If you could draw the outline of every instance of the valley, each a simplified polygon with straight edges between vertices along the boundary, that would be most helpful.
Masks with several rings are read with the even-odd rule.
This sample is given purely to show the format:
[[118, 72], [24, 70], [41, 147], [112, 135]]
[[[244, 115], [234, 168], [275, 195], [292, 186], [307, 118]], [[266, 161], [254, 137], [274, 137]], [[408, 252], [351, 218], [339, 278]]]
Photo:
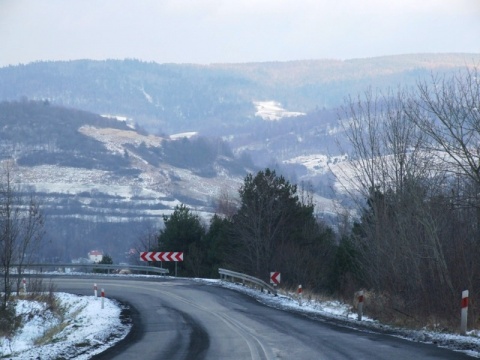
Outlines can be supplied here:
[[342, 105], [348, 96], [354, 97], [369, 88], [388, 89], [402, 84], [407, 86], [430, 76], [433, 72], [452, 73], [462, 68], [467, 58], [480, 61], [479, 54], [420, 54], [345, 61], [305, 61], [278, 63], [191, 65], [159, 64], [130, 60], [43, 62], [0, 68], [0, 158], [3, 164], [14, 162], [14, 175], [22, 196], [34, 195], [47, 215], [46, 230], [52, 245], [47, 256], [64, 261], [83, 256], [94, 248], [111, 254], [117, 263], [127, 261], [126, 254], [137, 245], [146, 229], [161, 229], [164, 215], [170, 214], [177, 205], [184, 204], [200, 215], [207, 225], [223, 195], [235, 201], [245, 175], [269, 167], [311, 192], [318, 217], [335, 227], [335, 217], [349, 206], [345, 192], [338, 180], [349, 149], [339, 123]]

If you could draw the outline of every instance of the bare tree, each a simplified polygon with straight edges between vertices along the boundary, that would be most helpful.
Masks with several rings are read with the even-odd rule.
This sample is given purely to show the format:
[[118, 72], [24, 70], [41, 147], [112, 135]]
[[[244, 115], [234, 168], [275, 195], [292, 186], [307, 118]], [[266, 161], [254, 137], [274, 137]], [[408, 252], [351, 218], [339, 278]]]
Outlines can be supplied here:
[[395, 94], [391, 91], [385, 94], [375, 93], [370, 88], [363, 95], [359, 95], [355, 98], [349, 97], [342, 109], [340, 116], [344, 132], [353, 150], [349, 153], [350, 164], [343, 177], [350, 182], [345, 184], [346, 188], [353, 188], [364, 197], [368, 197], [372, 191], [376, 189], [384, 193], [389, 189], [401, 191], [403, 187], [403, 183], [408, 177], [427, 176], [426, 171], [430, 170], [431, 156], [424, 151], [424, 137], [405, 111], [410, 101], [409, 95], [404, 91], [399, 89]]
[[442, 236], [447, 214], [444, 190], [449, 180], [439, 165], [439, 160], [429, 152], [427, 136], [412, 118], [412, 114], [418, 113], [417, 105], [410, 94], [399, 91], [394, 93], [372, 95], [370, 91], [362, 98], [348, 104], [343, 111], [349, 121], [344, 121], [347, 136], [353, 149], [351, 156], [351, 169], [354, 173], [358, 192], [367, 200], [362, 212], [361, 231], [357, 233], [355, 246], [362, 259], [364, 280], [367, 285], [396, 297], [403, 309], [416, 309], [414, 301], [406, 301], [408, 292], [423, 293], [421, 300], [430, 299], [434, 287], [447, 289], [449, 296], [455, 292], [445, 248], [445, 240]]
[[[17, 273], [21, 275], [24, 269], [24, 265], [29, 264], [40, 248], [44, 234], [44, 218], [39, 205], [31, 195], [29, 201], [25, 206], [23, 216], [18, 223], [22, 230], [21, 229], [19, 240], [16, 247], [17, 255], [15, 256], [17, 264]], [[20, 275], [17, 279], [17, 293], [19, 293], [21, 281]]]
[[444, 209], [449, 215], [444, 224], [449, 224], [449, 232], [440, 233], [446, 225], [431, 229], [444, 238], [433, 240], [431, 249], [435, 249], [436, 263], [436, 272], [440, 275], [450, 292], [450, 297], [455, 298], [462, 285], [474, 289], [478, 288], [478, 278], [480, 274], [478, 263], [480, 235], [480, 74], [477, 66], [467, 67], [451, 76], [432, 75], [430, 79], [418, 83], [416, 96], [407, 110], [409, 118], [429, 138], [427, 150], [435, 157], [436, 171], [442, 170], [448, 175], [447, 187], [443, 193], [449, 193], [449, 207]]
[[418, 98], [414, 102], [416, 106], [407, 108], [409, 117], [430, 139], [430, 146], [428, 150], [438, 157], [439, 161], [447, 165], [446, 169], [456, 175], [467, 176], [480, 185], [480, 73], [476, 67], [468, 68], [451, 77], [441, 76], [432, 76], [431, 81], [423, 81], [418, 84]]
[[18, 235], [19, 229], [14, 226], [15, 219], [18, 217], [19, 209], [14, 208], [13, 192], [9, 169], [7, 169], [5, 176], [6, 178], [2, 184], [0, 190], [0, 240], [1, 247], [0, 256], [0, 260], [3, 272], [3, 288], [2, 309], [6, 309], [8, 300], [11, 293], [11, 266], [14, 260], [14, 242]]
[[[349, 97], [340, 115], [345, 134], [353, 150], [349, 155], [352, 165], [347, 168], [343, 178], [349, 182], [345, 186], [346, 189], [353, 188], [365, 196], [368, 196], [369, 189], [373, 189], [378, 186], [380, 181], [379, 170], [381, 167], [381, 159], [384, 154], [380, 141], [381, 137], [381, 119], [379, 115], [379, 99], [378, 95], [374, 95], [371, 89], [366, 91], [363, 97], [359, 95], [355, 98]], [[367, 193], [364, 193], [366, 188]]]
[[[369, 281], [379, 287], [392, 281], [387, 274], [394, 274], [399, 267], [397, 263], [403, 247], [408, 241], [399, 227], [408, 222], [402, 213], [398, 211], [407, 192], [417, 189], [411, 185], [419, 178], [426, 176], [429, 157], [422, 149], [423, 137], [413, 123], [409, 121], [404, 111], [408, 98], [407, 94], [400, 90], [396, 93], [374, 93], [370, 89], [362, 96], [358, 96], [355, 100], [349, 98], [342, 115], [345, 133], [353, 149], [349, 156], [350, 164], [347, 170], [352, 175], [344, 176], [351, 179], [351, 183], [346, 185], [354, 188], [354, 198], [365, 201], [359, 203], [369, 217], [363, 219], [366, 245], [358, 247], [363, 251], [364, 261], [369, 264]], [[410, 186], [406, 185], [407, 180]]]
[[[353, 184], [366, 201], [358, 227], [354, 227], [353, 242], [361, 260], [364, 284], [391, 296], [390, 303], [405, 312], [415, 311], [417, 315], [434, 314], [448, 319], [456, 303], [460, 290], [467, 287], [471, 289], [479, 289], [480, 267], [477, 260], [480, 255], [480, 106], [480, 82], [477, 68], [468, 68], [450, 77], [433, 75], [430, 81], [420, 81], [415, 92], [380, 95], [367, 94], [349, 102], [344, 108], [343, 121], [348, 139], [352, 146], [350, 174], [354, 174]], [[415, 297], [407, 296], [408, 292], [422, 295]]]
[[233, 216], [237, 211], [238, 205], [238, 201], [230, 194], [226, 188], [221, 189], [217, 200], [216, 207], [216, 213], [222, 215], [227, 219], [231, 220]]
[[155, 251], [158, 247], [158, 237], [161, 230], [149, 221], [145, 226], [145, 227], [142, 233], [141, 233], [136, 241], [130, 254], [133, 257], [129, 260], [134, 264], [140, 264], [145, 263], [140, 260], [140, 253], [142, 252]]
[[32, 197], [27, 202], [19, 195], [13, 179], [13, 166], [9, 161], [3, 168], [2, 180], [0, 184], [0, 265], [3, 271], [3, 289], [2, 308], [5, 309], [12, 291], [11, 276], [12, 266], [17, 264], [17, 272], [18, 276], [17, 287], [17, 292], [20, 284], [20, 278], [23, 271], [23, 266], [29, 261], [35, 250], [37, 250], [43, 235], [43, 227], [44, 219], [38, 205]]

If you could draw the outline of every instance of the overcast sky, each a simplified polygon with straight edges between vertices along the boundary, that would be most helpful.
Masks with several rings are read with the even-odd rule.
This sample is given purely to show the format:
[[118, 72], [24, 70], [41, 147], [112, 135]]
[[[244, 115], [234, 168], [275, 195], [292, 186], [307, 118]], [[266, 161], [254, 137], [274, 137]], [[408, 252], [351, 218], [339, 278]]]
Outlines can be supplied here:
[[97, 59], [116, 59], [133, 58], [147, 61], [200, 64], [234, 62], [280, 61], [310, 59], [346, 59], [421, 52], [459, 52], [480, 53], [480, 0], [0, 0], [0, 66], [44, 60]]

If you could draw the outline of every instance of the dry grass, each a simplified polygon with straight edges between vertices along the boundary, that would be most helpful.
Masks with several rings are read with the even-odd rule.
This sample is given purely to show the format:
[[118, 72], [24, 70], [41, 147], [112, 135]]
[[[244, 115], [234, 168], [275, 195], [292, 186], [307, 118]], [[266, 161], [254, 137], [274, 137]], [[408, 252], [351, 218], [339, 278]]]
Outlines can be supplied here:
[[[40, 346], [46, 344], [55, 342], [54, 337], [58, 334], [62, 332], [69, 324], [70, 323], [64, 322], [61, 323], [45, 331], [43, 335], [38, 338], [34, 341], [34, 345], [36, 346]], [[61, 339], [57, 339], [56, 341], [61, 341]]]
[[66, 320], [65, 316], [68, 312], [68, 308], [64, 308], [60, 307], [61, 312], [57, 314], [60, 318], [60, 323], [46, 330], [43, 335], [38, 338], [34, 342], [36, 346], [43, 345], [48, 343], [52, 343], [62, 340], [60, 339], [55, 339], [56, 336], [63, 331], [66, 327], [70, 325], [73, 321], [81, 312], [85, 307], [86, 306], [80, 307], [70, 314]]
[[[332, 295], [318, 293], [311, 291], [307, 289], [302, 289], [301, 296], [297, 288], [279, 288], [277, 293], [287, 296], [296, 300], [303, 305], [308, 305], [314, 308], [322, 309], [322, 304], [328, 303], [339, 302], [345, 303]], [[344, 314], [346, 317], [352, 313], [357, 311], [351, 303], [351, 306], [346, 309]]]
[[[377, 321], [382, 324], [409, 329], [416, 330], [423, 329], [438, 332], [446, 332], [455, 333], [459, 331], [460, 311], [457, 312], [453, 311], [450, 317], [440, 316], [430, 313], [423, 313], [417, 309], [414, 302], [407, 303], [403, 297], [399, 296], [393, 296], [387, 293], [362, 290], [364, 292], [363, 311], [364, 316]], [[277, 288], [277, 292], [282, 295], [287, 296], [304, 304], [320, 310], [324, 307], [326, 303], [340, 302], [347, 305], [343, 315], [346, 317], [353, 314], [357, 314], [358, 310], [358, 292], [352, 292], [352, 296], [348, 298], [344, 297], [313, 292], [308, 289], [302, 288], [302, 296], [299, 296], [298, 287], [283, 287]], [[477, 328], [480, 323], [480, 317], [476, 318], [474, 316], [475, 320], [469, 318], [469, 328]], [[260, 289], [256, 286], [248, 283], [244, 283], [250, 287]]]
[[51, 282], [46, 286], [41, 279], [33, 279], [27, 282], [27, 292], [23, 291], [23, 286], [20, 287], [16, 296], [12, 295], [10, 298], [6, 309], [0, 309], [0, 337], [11, 338], [23, 325], [23, 318], [26, 316], [17, 315], [15, 310], [17, 301], [20, 300], [36, 301], [45, 304], [45, 309], [51, 312], [58, 317], [63, 317], [64, 312], [55, 296], [55, 287]]
[[399, 296], [394, 296], [387, 293], [379, 293], [371, 291], [364, 291], [364, 312], [370, 317], [384, 324], [411, 329], [426, 329], [434, 331], [448, 331], [453, 332], [458, 331], [458, 324], [452, 318], [440, 317], [433, 314], [423, 313], [416, 309], [413, 303], [407, 303], [403, 297]]
[[[363, 311], [364, 315], [381, 323], [398, 327], [413, 329], [426, 329], [439, 332], [454, 332], [458, 331], [459, 322], [459, 316], [457, 321], [438, 317], [431, 314], [420, 314], [413, 312], [401, 297], [395, 297], [388, 294], [364, 290]], [[347, 305], [344, 316], [358, 313], [358, 292], [352, 294], [351, 299], [341, 299], [332, 295], [321, 294], [310, 291], [307, 289], [302, 289], [302, 295], [299, 297], [298, 288], [279, 288], [278, 293], [289, 297], [295, 299], [303, 304], [307, 304], [313, 307], [322, 308], [322, 304], [339, 301]]]

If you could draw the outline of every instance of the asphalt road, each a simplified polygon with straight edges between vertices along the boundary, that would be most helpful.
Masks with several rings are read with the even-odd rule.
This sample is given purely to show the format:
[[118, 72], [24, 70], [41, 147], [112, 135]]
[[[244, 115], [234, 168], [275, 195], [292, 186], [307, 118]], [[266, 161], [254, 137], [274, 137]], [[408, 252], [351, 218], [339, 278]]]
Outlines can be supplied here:
[[387, 335], [354, 330], [328, 322], [311, 319], [305, 316], [267, 307], [249, 296], [224, 288], [183, 279], [161, 279], [153, 281], [137, 278], [69, 278], [54, 278], [58, 291], [92, 295], [94, 282], [98, 284], [98, 288], [104, 288], [106, 295], [131, 305], [134, 326], [126, 339], [94, 359], [123, 359], [127, 360], [139, 358], [143, 360], [158, 359], [236, 359], [308, 359], [323, 360], [350, 359], [354, 360], [369, 359], [403, 360], [414, 359], [473, 359], [464, 354], [431, 345], [411, 342]]

